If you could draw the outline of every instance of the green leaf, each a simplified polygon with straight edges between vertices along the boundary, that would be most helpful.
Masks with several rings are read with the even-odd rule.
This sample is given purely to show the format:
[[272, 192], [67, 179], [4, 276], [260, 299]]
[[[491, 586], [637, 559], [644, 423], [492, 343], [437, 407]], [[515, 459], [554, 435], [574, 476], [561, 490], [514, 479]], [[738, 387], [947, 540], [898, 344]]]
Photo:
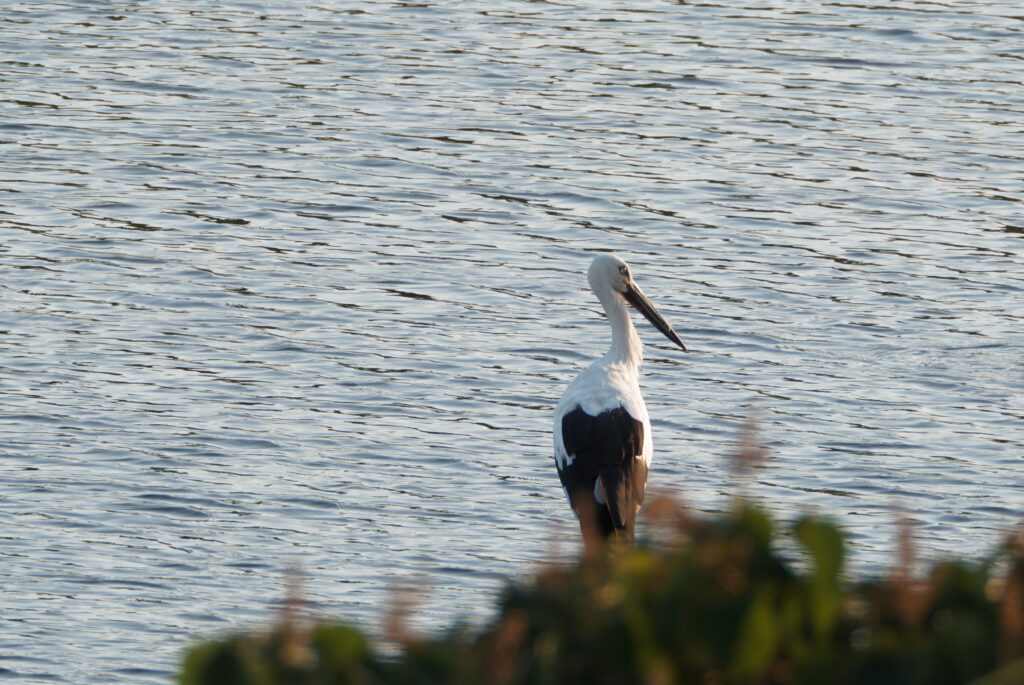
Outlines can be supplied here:
[[992, 673], [980, 678], [971, 681], [968, 685], [1019, 685], [1024, 682], [1024, 657], [1014, 661]]
[[245, 664], [239, 653], [237, 639], [202, 644], [192, 648], [186, 655], [179, 681], [180, 685], [246, 685], [249, 681]]
[[814, 558], [816, 569], [815, 576], [823, 582], [836, 583], [843, 564], [844, 556], [844, 541], [842, 532], [832, 523], [826, 520], [810, 516], [802, 519], [796, 524], [796, 533], [798, 538]]
[[844, 556], [844, 542], [842, 532], [833, 523], [814, 517], [805, 517], [797, 523], [795, 531], [798, 538], [813, 557], [815, 568], [811, 581], [810, 613], [815, 637], [820, 641], [828, 638], [835, 626], [842, 603], [842, 596], [839, 584], [839, 575], [842, 568]]
[[741, 623], [731, 665], [733, 671], [742, 676], [760, 674], [770, 664], [776, 653], [778, 642], [778, 633], [776, 615], [771, 597], [772, 593], [768, 589], [764, 589], [753, 598]]

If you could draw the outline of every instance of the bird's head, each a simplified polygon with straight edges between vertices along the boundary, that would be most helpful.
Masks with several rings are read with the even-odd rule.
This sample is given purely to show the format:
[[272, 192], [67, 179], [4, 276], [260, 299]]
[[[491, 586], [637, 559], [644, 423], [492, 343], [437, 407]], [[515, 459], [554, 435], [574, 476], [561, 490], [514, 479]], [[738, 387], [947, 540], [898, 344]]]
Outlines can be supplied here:
[[615, 254], [601, 253], [594, 258], [588, 270], [588, 281], [593, 291], [598, 294], [605, 292], [614, 292], [624, 296], [632, 282], [632, 278], [628, 264]]

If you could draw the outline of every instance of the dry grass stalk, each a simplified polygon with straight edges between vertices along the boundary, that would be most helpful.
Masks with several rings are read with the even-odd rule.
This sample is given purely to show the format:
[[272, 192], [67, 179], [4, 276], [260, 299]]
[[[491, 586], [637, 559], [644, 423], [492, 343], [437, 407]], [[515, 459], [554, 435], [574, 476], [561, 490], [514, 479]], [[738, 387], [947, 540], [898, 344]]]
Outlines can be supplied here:
[[691, 510], [676, 495], [662, 494], [657, 494], [644, 507], [643, 512], [644, 520], [658, 533], [653, 537], [657, 540], [665, 540], [674, 545], [680, 545], [689, 539], [700, 523]]
[[494, 636], [488, 655], [488, 660], [485, 666], [489, 683], [501, 683], [512, 682], [515, 674], [513, 668], [517, 654], [527, 633], [529, 623], [525, 612], [521, 610], [516, 610], [509, 613], [502, 621]]
[[392, 587], [390, 594], [390, 600], [385, 622], [385, 634], [387, 639], [395, 644], [407, 645], [419, 642], [420, 636], [410, 627], [409, 617], [413, 615], [422, 602], [425, 591], [422, 580], [417, 585], [407, 584]]
[[[1000, 663], [1006, 663], [1011, 657], [1024, 643], [1024, 578], [1022, 578], [1022, 569], [1017, 568], [1011, 563], [1002, 586], [999, 608], [1000, 613], [1001, 637], [999, 648]], [[1015, 557], [1024, 560], [1024, 524], [1020, 524], [1010, 539], [1011, 560]]]
[[905, 628], [912, 628], [920, 626], [926, 608], [928, 604], [929, 588], [928, 584], [914, 579], [914, 567], [916, 563], [916, 547], [914, 539], [915, 521], [903, 513], [902, 507], [896, 505], [898, 518], [897, 547], [897, 566], [892, 570], [889, 582], [894, 591], [896, 609]]
[[309, 619], [304, 610], [305, 604], [303, 597], [303, 574], [299, 565], [294, 564], [287, 569], [285, 583], [285, 600], [282, 606], [279, 623], [283, 637], [281, 649], [281, 658], [284, 663], [295, 668], [309, 668], [316, 658], [310, 645], [310, 632]]
[[761, 444], [760, 429], [762, 411], [757, 405], [751, 405], [739, 431], [737, 447], [731, 456], [731, 461], [736, 482], [735, 489], [735, 500], [738, 504], [746, 499], [745, 486], [753, 471], [763, 466], [768, 458], [768, 450]]

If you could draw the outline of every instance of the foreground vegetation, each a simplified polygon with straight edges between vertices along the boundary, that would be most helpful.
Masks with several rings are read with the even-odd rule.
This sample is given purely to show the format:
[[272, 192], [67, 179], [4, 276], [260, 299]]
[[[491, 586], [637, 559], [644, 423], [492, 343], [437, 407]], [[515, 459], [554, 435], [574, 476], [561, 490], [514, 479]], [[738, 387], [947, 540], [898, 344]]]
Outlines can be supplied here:
[[842, 572], [845, 550], [842, 532], [830, 521], [806, 516], [788, 530], [780, 530], [763, 510], [740, 503], [728, 514], [704, 521], [663, 503], [653, 539], [633, 548], [595, 552], [569, 566], [550, 566], [503, 590], [496, 618], [486, 627], [424, 638], [401, 634], [399, 656], [384, 659], [360, 630], [334, 622], [305, 625], [290, 611], [267, 633], [230, 636], [196, 646], [187, 653], [180, 679], [181, 685], [490, 684], [569, 685], [799, 683], [886, 685], [943, 684], [1024, 685], [1024, 538], [1011, 538], [988, 558], [978, 561], [952, 560], [935, 564], [921, 579], [913, 575], [908, 533], [896, 566], [886, 579], [847, 579]]

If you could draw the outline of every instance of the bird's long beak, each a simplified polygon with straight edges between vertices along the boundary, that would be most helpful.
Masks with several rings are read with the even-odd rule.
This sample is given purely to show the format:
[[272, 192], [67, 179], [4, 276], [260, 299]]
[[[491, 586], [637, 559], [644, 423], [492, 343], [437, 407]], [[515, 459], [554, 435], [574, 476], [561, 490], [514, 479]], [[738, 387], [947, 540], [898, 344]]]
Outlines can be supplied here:
[[680, 347], [683, 351], [687, 351], [686, 346], [671, 326], [658, 311], [652, 303], [631, 280], [623, 295], [627, 302], [637, 310], [668, 339]]

